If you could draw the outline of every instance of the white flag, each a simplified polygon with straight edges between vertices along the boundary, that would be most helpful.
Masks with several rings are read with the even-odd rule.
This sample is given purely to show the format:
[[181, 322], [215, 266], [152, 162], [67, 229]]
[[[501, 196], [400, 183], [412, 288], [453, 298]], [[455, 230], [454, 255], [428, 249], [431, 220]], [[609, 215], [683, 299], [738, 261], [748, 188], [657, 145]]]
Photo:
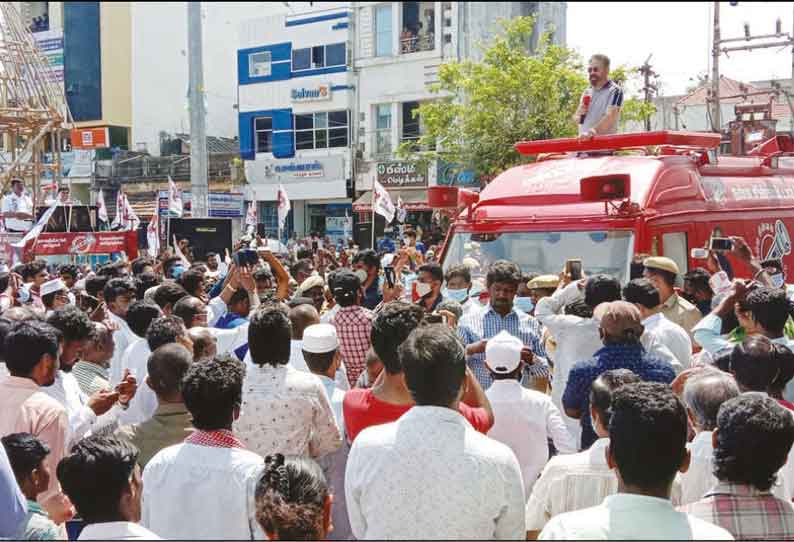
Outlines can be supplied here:
[[[152, 258], [156, 258], [159, 254], [160, 248], [159, 219], [159, 214], [156, 204], [154, 213], [147, 227], [147, 240], [149, 252]], [[156, 203], [158, 198], [156, 196]]]
[[112, 228], [116, 228], [123, 227], [125, 224], [124, 220], [125, 202], [125, 197], [123, 192], [120, 188], [117, 193], [116, 208], [116, 213], [113, 221], [111, 225]]
[[256, 201], [250, 201], [249, 205], [245, 220], [245, 224], [247, 227], [247, 232], [252, 235], [255, 232], [258, 220], [257, 219], [256, 205]]
[[277, 198], [278, 205], [277, 205], [279, 228], [283, 230], [286, 220], [288, 214], [291, 209], [291, 204], [283, 185], [279, 184]]
[[396, 210], [394, 205], [387, 191], [378, 181], [374, 181], [373, 200], [373, 208], [374, 212], [382, 216], [386, 219], [386, 223], [389, 224], [393, 221]]
[[25, 235], [21, 240], [16, 243], [9, 243], [16, 248], [23, 248], [27, 242], [37, 237], [42, 231], [45, 226], [49, 221], [51, 217], [58, 205], [57, 199], [52, 202], [52, 203], [48, 209], [44, 212], [38, 221]]
[[98, 216], [99, 220], [105, 223], [109, 222], [109, 219], [102, 189], [100, 189], [96, 199], [96, 203]]
[[181, 218], [183, 214], [183, 204], [181, 192], [171, 177], [168, 177], [169, 185], [169, 211], [171, 214]]
[[400, 223], [404, 223], [406, 218], [407, 212], [402, 199], [401, 196], [398, 196], [396, 212], [397, 219]]
[[124, 194], [124, 220], [125, 218], [124, 229], [127, 231], [132, 231], [137, 230], [140, 225], [140, 220], [128, 200], [126, 194]]

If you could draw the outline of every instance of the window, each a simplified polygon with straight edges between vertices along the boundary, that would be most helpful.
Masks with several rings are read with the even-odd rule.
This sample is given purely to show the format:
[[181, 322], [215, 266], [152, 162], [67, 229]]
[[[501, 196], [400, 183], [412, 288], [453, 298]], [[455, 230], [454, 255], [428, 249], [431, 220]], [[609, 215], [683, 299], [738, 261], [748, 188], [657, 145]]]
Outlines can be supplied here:
[[295, 150], [325, 149], [323, 148], [347, 147], [349, 142], [348, 127], [348, 111], [342, 111], [301, 114], [295, 114]]
[[414, 112], [418, 110], [419, 106], [419, 102], [406, 102], [402, 104], [402, 141], [414, 141], [419, 139], [421, 133], [420, 126], [420, 120], [418, 114], [414, 117]]
[[292, 51], [292, 70], [296, 71], [343, 65], [347, 64], [346, 53], [346, 43], [339, 43], [337, 44], [315, 46], [310, 48], [296, 49]]
[[377, 6], [375, 15], [376, 47], [376, 56], [392, 56], [392, 4], [386, 4]]
[[259, 117], [254, 120], [256, 151], [256, 153], [272, 152], [272, 135], [273, 137], [272, 121], [272, 117]]
[[391, 104], [380, 104], [376, 106], [375, 115], [376, 122], [375, 131], [376, 136], [375, 145], [375, 151], [376, 155], [388, 155], [392, 152], [391, 137]]
[[248, 58], [249, 66], [249, 77], [256, 77], [271, 76], [271, 51], [262, 51], [264, 52], [253, 53], [249, 54]]
[[687, 233], [683, 232], [676, 232], [674, 233], [664, 233], [662, 236], [662, 243], [665, 256], [676, 262], [682, 275], [688, 271]]
[[400, 50], [402, 54], [433, 50], [435, 46], [435, 2], [412, 2], [401, 2], [403, 27], [400, 36]]

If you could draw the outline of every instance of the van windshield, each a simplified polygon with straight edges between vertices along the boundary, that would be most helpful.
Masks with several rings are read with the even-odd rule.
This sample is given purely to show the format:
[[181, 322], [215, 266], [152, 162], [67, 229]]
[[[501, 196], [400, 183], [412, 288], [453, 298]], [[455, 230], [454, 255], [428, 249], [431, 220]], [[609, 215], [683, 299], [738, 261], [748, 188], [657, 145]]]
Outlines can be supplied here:
[[444, 260], [444, 271], [463, 262], [464, 258], [473, 258], [479, 265], [479, 269], [472, 272], [472, 276], [485, 276], [488, 266], [496, 260], [505, 259], [518, 264], [524, 273], [558, 274], [563, 270], [566, 259], [581, 259], [583, 269], [587, 275], [602, 273], [613, 276], [624, 284], [627, 280], [634, 247], [634, 234], [629, 231], [588, 231], [584, 232], [520, 232], [480, 234], [456, 233], [452, 238]]

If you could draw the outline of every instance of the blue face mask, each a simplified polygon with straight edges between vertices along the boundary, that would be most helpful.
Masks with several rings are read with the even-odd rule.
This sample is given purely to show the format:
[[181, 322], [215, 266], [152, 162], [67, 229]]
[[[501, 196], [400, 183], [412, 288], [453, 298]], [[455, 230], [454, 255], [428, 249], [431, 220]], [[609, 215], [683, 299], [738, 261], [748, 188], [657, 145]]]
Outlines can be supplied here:
[[514, 307], [526, 313], [530, 313], [534, 308], [534, 303], [530, 297], [518, 297], [518, 296], [514, 298]]
[[465, 302], [468, 297], [468, 289], [444, 289], [443, 296], [450, 299], [462, 304]]
[[177, 279], [183, 274], [184, 270], [184, 266], [176, 266], [172, 267], [171, 272], [172, 278]]

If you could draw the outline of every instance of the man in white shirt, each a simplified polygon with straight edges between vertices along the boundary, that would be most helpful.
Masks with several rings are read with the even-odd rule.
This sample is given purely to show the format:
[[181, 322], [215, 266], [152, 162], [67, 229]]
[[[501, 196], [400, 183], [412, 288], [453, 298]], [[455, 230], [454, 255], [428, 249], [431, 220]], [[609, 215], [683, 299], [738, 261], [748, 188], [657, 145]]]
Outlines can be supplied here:
[[520, 382], [522, 363], [521, 359], [522, 341], [504, 330], [487, 342], [485, 363], [495, 380], [485, 393], [492, 406], [495, 422], [488, 433], [489, 437], [505, 444], [515, 453], [521, 467], [525, 493], [528, 497], [537, 478], [549, 458], [548, 438], [552, 439], [558, 452], [562, 454], [574, 453], [579, 449], [564, 424], [560, 413], [548, 395], [522, 387]]
[[607, 464], [615, 470], [618, 478], [618, 494], [606, 497], [601, 505], [559, 515], [551, 519], [540, 534], [539, 539], [560, 540], [654, 539], [683, 540], [733, 540], [732, 536], [726, 530], [674, 509], [670, 500], [672, 485], [677, 472], [687, 470], [690, 455], [686, 447], [687, 421], [685, 408], [668, 386], [660, 383], [641, 382], [623, 386], [614, 393], [609, 431], [610, 442], [607, 451]]
[[457, 409], [463, 395], [466, 372], [465, 351], [458, 338], [445, 324], [417, 327], [399, 349], [407, 386], [417, 404], [395, 422], [365, 428], [355, 439], [348, 459], [345, 490], [352, 532], [356, 539], [521, 539], [525, 537], [524, 498], [520, 467], [514, 453], [507, 446], [476, 432]]
[[645, 331], [655, 334], [673, 354], [679, 365], [674, 367], [678, 373], [690, 367], [692, 355], [692, 343], [688, 333], [679, 325], [667, 319], [661, 311], [661, 302], [658, 290], [649, 279], [636, 279], [629, 282], [623, 289], [623, 296], [624, 300], [635, 305], [640, 311]]
[[249, 326], [248, 322], [231, 329], [221, 329], [208, 326], [211, 312], [207, 304], [195, 297], [188, 296], [179, 300], [174, 306], [172, 315], [182, 318], [187, 329], [198, 327], [205, 327], [213, 334], [217, 342], [217, 351], [223, 353], [232, 353], [248, 342], [248, 332]]
[[335, 420], [342, 434], [343, 442], [338, 450], [320, 458], [318, 462], [323, 469], [333, 496], [332, 520], [334, 528], [328, 536], [329, 540], [347, 540], [351, 538], [351, 533], [344, 492], [345, 469], [349, 452], [349, 446], [344, 434], [343, 401], [345, 394], [334, 379], [342, 360], [339, 351], [339, 343], [335, 327], [330, 324], [317, 324], [306, 327], [302, 335], [302, 353], [309, 370], [321, 380], [334, 413]]
[[136, 300], [137, 290], [131, 280], [123, 278], [114, 278], [109, 280], [103, 289], [103, 295], [108, 311], [108, 317], [115, 327], [113, 338], [116, 346], [110, 362], [110, 381], [112, 385], [119, 384], [123, 373], [122, 359], [128, 346], [134, 342], [136, 337], [129, 328], [126, 318], [129, 307]]
[[[311, 372], [304, 359], [303, 352], [303, 342], [304, 330], [313, 325], [321, 323], [321, 320], [315, 307], [309, 304], [301, 304], [290, 309], [289, 316], [292, 327], [292, 337], [290, 349], [290, 356], [289, 365], [298, 370], [307, 372]], [[350, 386], [344, 366], [341, 362], [334, 377], [337, 387], [343, 392], [349, 390]]]
[[341, 446], [342, 439], [324, 387], [317, 377], [309, 373], [297, 370], [289, 366], [291, 333], [291, 324], [284, 306], [279, 304], [273, 304], [262, 309], [252, 316], [250, 324], [249, 349], [254, 364], [247, 370], [240, 417], [235, 424], [236, 431], [249, 448], [264, 457], [274, 454], [320, 457], [336, 450]]
[[265, 538], [256, 522], [255, 488], [264, 467], [264, 461], [262, 457], [248, 450], [231, 430], [233, 422], [239, 415], [245, 369], [242, 364], [232, 356], [226, 355], [191, 365], [182, 381], [182, 395], [196, 430], [182, 443], [161, 450], [147, 464], [143, 474], [143, 497], [142, 524], [168, 539], [196, 540], [201, 539], [258, 540]]
[[125, 441], [111, 437], [90, 436], [80, 441], [58, 465], [57, 475], [63, 489], [74, 505], [85, 526], [76, 540], [160, 540], [159, 536], [138, 524], [141, 518], [141, 507], [142, 485], [140, 468], [137, 464], [138, 450]]
[[5, 226], [8, 231], [15, 232], [27, 232], [33, 226], [33, 204], [30, 196], [24, 193], [24, 185], [20, 179], [12, 179], [11, 184], [12, 192], [4, 197], [2, 203], [2, 212], [5, 222]]
[[609, 444], [608, 429], [611, 413], [610, 409], [612, 396], [615, 390], [624, 385], [642, 381], [636, 374], [626, 369], [618, 369], [605, 372], [594, 381], [591, 387], [591, 397], [590, 404], [592, 425], [599, 439], [587, 450], [577, 454], [555, 456], [545, 466], [528, 499], [526, 510], [527, 539], [535, 540], [542, 529], [551, 518], [560, 514], [598, 505], [604, 498], [617, 492], [618, 482], [614, 472], [607, 464], [606, 451]]

